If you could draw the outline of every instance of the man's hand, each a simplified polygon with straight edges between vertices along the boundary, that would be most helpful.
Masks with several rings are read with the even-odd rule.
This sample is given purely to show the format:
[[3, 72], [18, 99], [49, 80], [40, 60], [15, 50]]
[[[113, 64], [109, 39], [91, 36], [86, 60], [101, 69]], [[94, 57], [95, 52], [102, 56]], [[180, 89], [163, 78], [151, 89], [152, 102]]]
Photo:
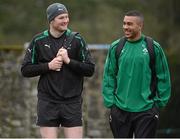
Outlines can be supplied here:
[[68, 56], [67, 50], [65, 48], [61, 48], [61, 50], [60, 48], [57, 54], [57, 56], [61, 56], [64, 63], [69, 64], [70, 60], [70, 58]]
[[48, 63], [48, 66], [50, 70], [60, 71], [61, 67], [62, 69], [63, 61], [62, 56], [58, 56], [56, 57], [55, 57], [52, 61]]

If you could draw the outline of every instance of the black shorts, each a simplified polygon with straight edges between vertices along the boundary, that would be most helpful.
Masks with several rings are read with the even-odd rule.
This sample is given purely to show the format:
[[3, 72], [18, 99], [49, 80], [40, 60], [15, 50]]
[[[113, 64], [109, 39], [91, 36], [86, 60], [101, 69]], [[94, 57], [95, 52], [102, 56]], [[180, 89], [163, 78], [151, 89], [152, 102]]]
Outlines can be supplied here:
[[67, 127], [71, 127], [82, 126], [82, 107], [81, 102], [68, 103], [68, 104], [55, 103], [43, 100], [38, 100], [37, 109], [37, 123], [35, 123], [39, 126], [50, 127], [60, 127], [58, 126]]

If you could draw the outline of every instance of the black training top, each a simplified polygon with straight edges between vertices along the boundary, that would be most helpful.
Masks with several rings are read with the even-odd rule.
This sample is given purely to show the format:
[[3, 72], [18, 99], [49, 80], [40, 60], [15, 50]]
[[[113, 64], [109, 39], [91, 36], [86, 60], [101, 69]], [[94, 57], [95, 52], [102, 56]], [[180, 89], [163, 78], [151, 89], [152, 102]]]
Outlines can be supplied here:
[[27, 77], [31, 77], [40, 76], [38, 84], [38, 98], [59, 103], [64, 102], [68, 102], [77, 101], [81, 100], [81, 95], [83, 87], [83, 76], [92, 76], [94, 72], [95, 65], [85, 42], [79, 34], [75, 36], [72, 41], [71, 46], [67, 49], [70, 60], [69, 64], [64, 63], [60, 71], [49, 70], [48, 64], [52, 59], [56, 57], [58, 50], [62, 47], [67, 36], [72, 32], [68, 29], [62, 36], [58, 38], [54, 38], [47, 30], [35, 36], [32, 40], [28, 47], [22, 64], [21, 71], [23, 76]]

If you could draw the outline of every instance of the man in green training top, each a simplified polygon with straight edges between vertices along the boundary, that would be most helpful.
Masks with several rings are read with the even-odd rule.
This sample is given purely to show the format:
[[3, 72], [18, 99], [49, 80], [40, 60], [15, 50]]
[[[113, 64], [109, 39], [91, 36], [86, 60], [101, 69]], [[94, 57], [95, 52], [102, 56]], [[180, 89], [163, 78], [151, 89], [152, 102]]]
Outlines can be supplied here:
[[116, 57], [116, 50], [119, 45], [121, 39], [117, 40], [112, 43], [108, 53], [105, 65], [103, 79], [103, 86], [102, 90], [104, 101], [105, 106], [110, 109], [110, 113], [109, 120], [111, 129], [114, 137], [117, 138], [125, 138], [129, 137], [132, 138], [133, 136], [137, 138], [155, 137], [156, 130], [159, 117], [159, 109], [163, 108], [167, 103], [170, 97], [171, 87], [170, 79], [170, 75], [167, 62], [166, 57], [159, 43], [155, 41], [153, 41], [154, 54], [155, 58], [155, 69], [157, 82], [156, 83], [156, 95], [153, 97], [149, 97], [152, 95], [151, 86], [152, 71], [150, 67], [150, 57], [149, 53], [147, 49], [147, 44], [145, 40], [145, 35], [142, 34], [143, 22], [144, 19], [142, 14], [138, 11], [130, 11], [125, 14], [123, 22], [123, 26], [124, 34], [126, 41], [122, 50], [117, 60]]

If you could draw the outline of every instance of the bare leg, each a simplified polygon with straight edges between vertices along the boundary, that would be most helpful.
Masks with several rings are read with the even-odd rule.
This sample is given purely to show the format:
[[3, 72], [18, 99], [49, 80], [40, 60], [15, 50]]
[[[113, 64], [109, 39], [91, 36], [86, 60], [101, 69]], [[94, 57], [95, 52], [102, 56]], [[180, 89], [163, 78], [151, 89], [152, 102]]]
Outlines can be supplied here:
[[58, 136], [58, 127], [40, 127], [40, 133], [42, 138], [57, 138]]
[[65, 126], [64, 130], [65, 138], [82, 138], [83, 134], [82, 126], [78, 126], [80, 127], [74, 127], [66, 128]]

